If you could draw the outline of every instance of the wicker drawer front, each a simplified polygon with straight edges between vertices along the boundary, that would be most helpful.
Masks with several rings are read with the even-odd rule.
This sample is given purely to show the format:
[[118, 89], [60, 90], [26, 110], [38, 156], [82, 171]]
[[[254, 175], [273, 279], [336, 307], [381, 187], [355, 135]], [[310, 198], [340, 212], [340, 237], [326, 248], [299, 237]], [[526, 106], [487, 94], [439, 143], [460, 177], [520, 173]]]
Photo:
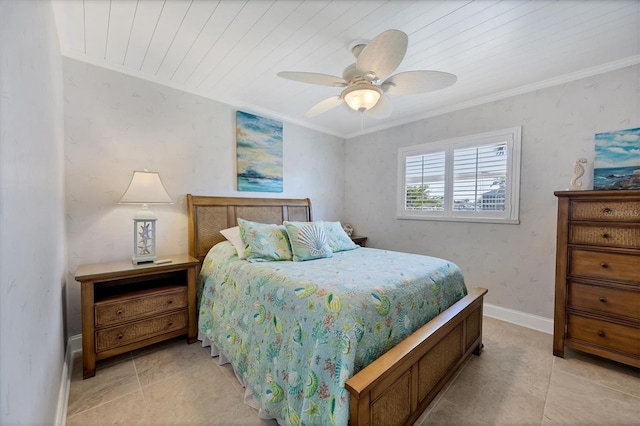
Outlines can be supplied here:
[[568, 299], [568, 303], [571, 307], [620, 316], [636, 320], [640, 320], [640, 292], [599, 286], [576, 282], [569, 282]]
[[570, 226], [569, 239], [569, 243], [574, 244], [579, 244], [599, 246], [608, 246], [628, 248], [640, 248], [640, 226], [628, 226], [624, 227], [604, 226], [595, 226], [572, 224]]
[[102, 302], [95, 303], [95, 324], [96, 328], [112, 325], [149, 316], [155, 314], [183, 308], [187, 306], [187, 287], [177, 287], [175, 290], [163, 291], [155, 295], [151, 295], [140, 297], [129, 298], [116, 301]]
[[623, 325], [577, 315], [569, 314], [567, 320], [567, 337], [576, 340], [596, 345], [603, 348], [609, 349], [636, 356], [640, 356], [640, 328]]
[[183, 329], [187, 331], [187, 313], [185, 309], [184, 311], [177, 312], [117, 327], [96, 331], [96, 352], [100, 352], [115, 348], [158, 335]]
[[619, 280], [640, 283], [640, 256], [631, 254], [601, 252], [575, 249], [570, 251], [570, 264], [569, 271], [572, 276], [579, 276]]
[[613, 221], [636, 222], [640, 221], [640, 201], [613, 201], [600, 200], [596, 201], [571, 201], [571, 220], [606, 220]]

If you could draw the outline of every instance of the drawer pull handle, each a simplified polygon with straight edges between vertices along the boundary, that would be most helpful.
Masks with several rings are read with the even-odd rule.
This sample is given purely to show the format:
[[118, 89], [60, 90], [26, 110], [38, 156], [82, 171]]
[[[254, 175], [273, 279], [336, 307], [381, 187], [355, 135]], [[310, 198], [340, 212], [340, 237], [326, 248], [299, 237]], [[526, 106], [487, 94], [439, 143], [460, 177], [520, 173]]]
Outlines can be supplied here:
[[603, 337], [605, 337], [605, 332], [601, 330], [597, 332], [598, 336]]
[[611, 236], [607, 233], [605, 233], [601, 236], [605, 239], [611, 238], [609, 237]]
[[608, 302], [607, 301], [606, 297], [600, 297], [599, 300], [600, 302], [604, 303]]
[[116, 315], [120, 316], [120, 314], [121, 316], [123, 312], [120, 308], [118, 311], [117, 309]]
[[608, 268], [608, 264], [604, 262], [599, 265], [603, 268]]
[[613, 211], [609, 208], [607, 207], [603, 209], [603, 213], [608, 214], [609, 214]]
[[123, 334], [118, 334], [117, 338], [120, 340], [123, 339]]
[[168, 302], [168, 304], [172, 304], [172, 300], [168, 300], [167, 304]]
[[169, 322], [168, 325], [170, 327], [174, 324], [171, 322]]

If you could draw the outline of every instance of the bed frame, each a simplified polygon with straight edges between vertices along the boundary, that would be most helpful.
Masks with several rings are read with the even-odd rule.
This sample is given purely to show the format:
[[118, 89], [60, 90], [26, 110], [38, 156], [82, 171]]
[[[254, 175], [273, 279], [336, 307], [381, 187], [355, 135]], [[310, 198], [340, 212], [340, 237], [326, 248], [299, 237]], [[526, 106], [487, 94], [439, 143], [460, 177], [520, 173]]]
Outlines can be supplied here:
[[[472, 354], [479, 355], [482, 348], [483, 297], [487, 292], [486, 288], [469, 289], [468, 295], [443, 312], [351, 378], [345, 383], [350, 395], [350, 425], [412, 425], [447, 382]], [[237, 225], [237, 218], [260, 222], [281, 224], [284, 220], [293, 221], [312, 221], [310, 199], [280, 199], [196, 196], [187, 194], [188, 218], [189, 254], [202, 262], [211, 247], [225, 239], [218, 231]]]

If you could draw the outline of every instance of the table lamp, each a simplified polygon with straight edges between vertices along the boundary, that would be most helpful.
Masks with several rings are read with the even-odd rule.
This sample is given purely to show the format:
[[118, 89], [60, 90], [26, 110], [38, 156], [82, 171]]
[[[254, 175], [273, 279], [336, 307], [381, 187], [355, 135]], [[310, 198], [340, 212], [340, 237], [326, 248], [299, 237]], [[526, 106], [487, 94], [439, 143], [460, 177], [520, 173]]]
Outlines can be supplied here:
[[144, 171], [134, 171], [131, 181], [127, 189], [118, 204], [141, 204], [142, 208], [137, 212], [133, 219], [134, 224], [133, 237], [133, 250], [132, 263], [136, 264], [156, 261], [156, 226], [157, 218], [153, 212], [148, 208], [148, 204], [172, 204], [173, 202], [162, 183], [158, 172], [150, 172], [145, 169]]

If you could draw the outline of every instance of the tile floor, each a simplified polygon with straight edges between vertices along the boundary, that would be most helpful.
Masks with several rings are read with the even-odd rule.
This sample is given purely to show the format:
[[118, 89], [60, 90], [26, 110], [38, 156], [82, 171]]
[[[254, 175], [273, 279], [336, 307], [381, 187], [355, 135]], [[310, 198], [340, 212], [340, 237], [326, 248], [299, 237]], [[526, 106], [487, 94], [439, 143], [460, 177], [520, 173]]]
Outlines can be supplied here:
[[[552, 356], [552, 336], [490, 318], [484, 318], [484, 350], [479, 357], [473, 356], [444, 390], [438, 395], [415, 425], [640, 425], [640, 370], [568, 350], [563, 359]], [[81, 358], [75, 356], [68, 406], [67, 425], [107, 424], [114, 425], [153, 424], [253, 425], [276, 426], [275, 422], [257, 418], [257, 411], [243, 403], [243, 392], [229, 366], [220, 366], [199, 343], [187, 345], [184, 338], [178, 338], [98, 363], [97, 376], [82, 381]]]

